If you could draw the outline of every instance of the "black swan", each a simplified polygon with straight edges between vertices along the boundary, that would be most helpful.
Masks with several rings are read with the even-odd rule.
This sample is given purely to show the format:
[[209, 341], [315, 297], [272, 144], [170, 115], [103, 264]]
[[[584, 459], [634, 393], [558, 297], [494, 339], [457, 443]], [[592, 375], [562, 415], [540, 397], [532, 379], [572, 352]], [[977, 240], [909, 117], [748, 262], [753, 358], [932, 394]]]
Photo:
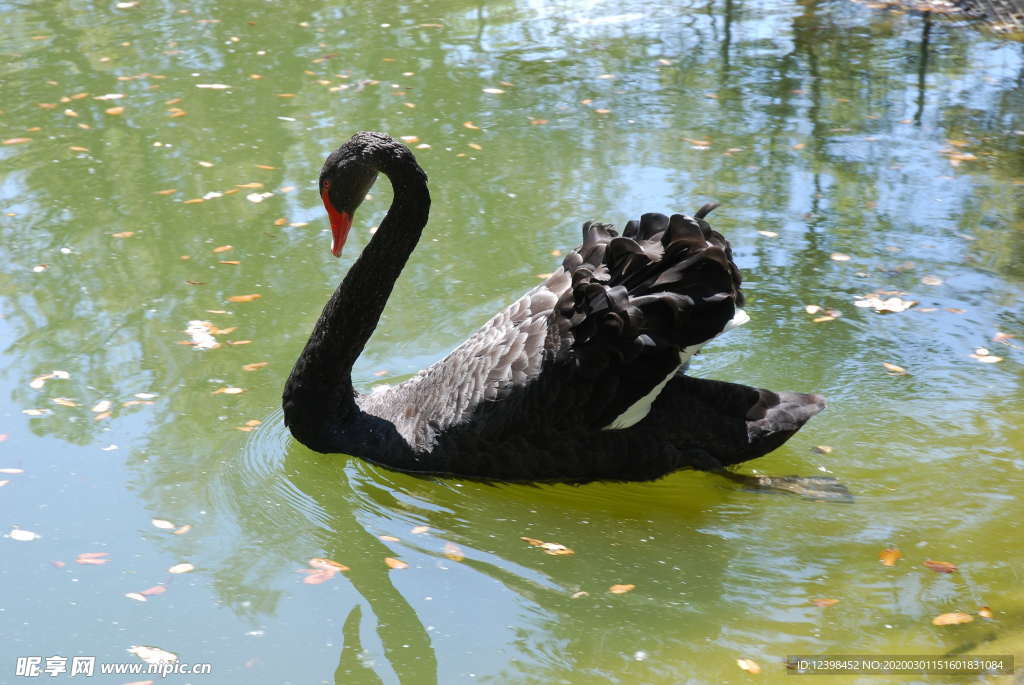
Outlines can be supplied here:
[[705, 205], [693, 217], [650, 213], [626, 224], [621, 236], [607, 224], [585, 222], [582, 245], [566, 256], [560, 269], [499, 313], [444, 358], [401, 384], [365, 395], [354, 391], [350, 370], [376, 326], [394, 284], [427, 223], [430, 200], [426, 175], [408, 148], [385, 134], [361, 131], [329, 156], [319, 176], [319, 189], [331, 223], [334, 255], [340, 255], [355, 213], [380, 172], [390, 178], [395, 196], [386, 217], [327, 303], [283, 390], [284, 422], [298, 441], [317, 452], [350, 454], [399, 471], [501, 481], [650, 481], [682, 468], [715, 470], [764, 455], [782, 444], [826, 404], [820, 395], [772, 391], [684, 375], [689, 359], [707, 341], [745, 320], [740, 276], [727, 241], [703, 219], [716, 205]]

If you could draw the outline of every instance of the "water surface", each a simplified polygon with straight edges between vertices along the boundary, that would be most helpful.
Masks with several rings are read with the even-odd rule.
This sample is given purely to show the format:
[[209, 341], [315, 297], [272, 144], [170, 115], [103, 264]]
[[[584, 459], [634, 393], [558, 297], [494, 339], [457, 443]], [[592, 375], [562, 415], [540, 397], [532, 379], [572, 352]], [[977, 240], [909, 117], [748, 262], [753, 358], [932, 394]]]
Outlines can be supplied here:
[[[1024, 477], [1024, 307], [1024, 50], [972, 27], [843, 2], [488, 2], [382, 2], [353, 4], [145, 3], [133, 6], [48, 1], [4, 6], [0, 288], [0, 468], [15, 469], [0, 492], [4, 639], [0, 681], [13, 681], [16, 656], [93, 655], [101, 662], [131, 661], [130, 645], [154, 645], [214, 668], [211, 676], [171, 676], [165, 682], [270, 683], [712, 683], [749, 681], [735, 659], [756, 659], [767, 682], [782, 681], [787, 653], [1013, 653], [1024, 660], [1021, 526]], [[587, 218], [621, 223], [646, 211], [690, 212], [715, 199], [714, 225], [730, 238], [744, 276], [752, 323], [709, 346], [690, 369], [695, 374], [773, 388], [823, 392], [831, 405], [783, 448], [740, 469], [745, 473], [832, 475], [850, 486], [857, 500], [845, 505], [750, 493], [714, 476], [683, 472], [649, 484], [527, 487], [416, 479], [348, 458], [313, 454], [287, 437], [277, 407], [283, 382], [324, 301], [386, 210], [391, 191], [382, 183], [362, 209], [342, 262], [334, 261], [314, 179], [326, 153], [360, 128], [411, 136], [434, 193], [431, 222], [354, 374], [361, 387], [400, 380], [443, 355], [493, 312], [552, 270]], [[905, 313], [878, 314], [853, 302], [869, 292], [918, 301]], [[351, 569], [322, 584], [305, 584], [299, 570], [323, 556]], [[220, 347], [187, 346], [191, 321], [209, 321]], [[967, 626], [933, 627], [932, 617], [957, 610], [976, 616]], [[563, 543], [576, 554], [550, 557], [520, 537]], [[926, 558], [954, 562], [959, 572], [940, 575], [921, 565]], [[168, 589], [143, 603], [124, 596], [163, 584]], [[107, 553], [101, 566], [75, 563], [81, 553]], [[887, 546], [904, 554], [892, 568], [878, 562]], [[907, 682], [911, 677], [864, 677], [861, 682]], [[42, 537], [18, 542], [16, 528]]]

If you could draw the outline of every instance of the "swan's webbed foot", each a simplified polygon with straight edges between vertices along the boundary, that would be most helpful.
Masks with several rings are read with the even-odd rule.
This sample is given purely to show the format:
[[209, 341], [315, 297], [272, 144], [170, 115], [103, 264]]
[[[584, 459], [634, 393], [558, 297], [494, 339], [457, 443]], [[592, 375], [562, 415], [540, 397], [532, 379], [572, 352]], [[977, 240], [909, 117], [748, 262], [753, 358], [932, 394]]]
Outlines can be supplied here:
[[742, 486], [748, 490], [756, 492], [779, 492], [797, 495], [810, 500], [850, 503], [854, 501], [854, 497], [846, 486], [833, 477], [814, 476], [810, 477], [790, 476], [745, 475], [718, 469], [717, 473]]

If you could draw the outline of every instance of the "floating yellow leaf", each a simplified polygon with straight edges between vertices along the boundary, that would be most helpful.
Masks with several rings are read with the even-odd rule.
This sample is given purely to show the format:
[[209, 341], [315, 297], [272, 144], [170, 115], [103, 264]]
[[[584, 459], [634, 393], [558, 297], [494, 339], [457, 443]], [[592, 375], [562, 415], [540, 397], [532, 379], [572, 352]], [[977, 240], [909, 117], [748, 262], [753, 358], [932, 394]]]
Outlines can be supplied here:
[[0, 468], [0, 473], [12, 475], [15, 475], [24, 473], [24, 469], [18, 468], [14, 468], [6, 467], [4, 468]]
[[757, 674], [761, 672], [761, 667], [757, 662], [751, 659], [742, 658], [737, 660], [737, 665], [743, 670], [753, 674]]
[[416, 526], [411, 529], [410, 532], [417, 535], [424, 534], [430, 530], [428, 526], [420, 525], [421, 526]]
[[892, 375], [907, 375], [908, 371], [904, 368], [898, 365], [887, 362], [882, 362], [882, 364], [888, 372]]
[[175, 528], [175, 524], [167, 520], [153, 518], [151, 522], [153, 526], [159, 529], [163, 529], [167, 530]]
[[254, 371], [263, 368], [268, 365], [269, 362], [264, 361], [262, 362], [258, 362], [246, 364], [242, 366], [243, 370], [248, 371]]
[[83, 565], [102, 565], [107, 563], [111, 560], [106, 557], [110, 554], [105, 552], [89, 552], [79, 554], [76, 559], [76, 563]]
[[407, 563], [398, 559], [391, 557], [386, 557], [385, 562], [388, 567], [392, 569], [404, 569], [408, 567]]
[[471, 121], [465, 121], [467, 122], [463, 122], [463, 127], [464, 127], [471, 130], [478, 130], [481, 128], [480, 127], [476, 125]]
[[157, 647], [141, 645], [134, 645], [127, 649], [128, 652], [138, 657], [148, 664], [165, 664], [177, 662], [179, 658], [176, 654], [167, 651]]
[[506, 92], [502, 89], [494, 88], [483, 88], [483, 93], [494, 94], [502, 94]]
[[227, 394], [232, 395], [244, 393], [244, 389], [238, 387], [232, 386], [224, 386], [214, 390], [212, 394]]
[[820, 454], [828, 454], [832, 453], [833, 449], [831, 446], [825, 445], [818, 445], [813, 448], [814, 451]]
[[903, 556], [899, 549], [895, 548], [885, 548], [879, 555], [879, 559], [882, 564], [886, 566], [894, 566], [897, 560]]
[[182, 535], [188, 533], [192, 528], [192, 524], [186, 524], [177, 529], [172, 533], [175, 535]]
[[12, 138], [6, 139], [1, 142], [5, 145], [11, 145], [27, 143], [33, 139], [26, 137], [16, 137]]
[[538, 547], [544, 550], [547, 554], [554, 555], [569, 555], [574, 554], [574, 551], [558, 543], [550, 542], [546, 542], [533, 538], [523, 536], [519, 538], [532, 546]]
[[978, 615], [984, 618], [990, 619], [993, 618], [993, 613], [989, 606], [983, 606], [978, 609]]
[[778, 232], [773, 231], [763, 230], [758, 230], [757, 233], [765, 237], [771, 238], [775, 238], [779, 236]]
[[450, 542], [446, 542], [443, 551], [445, 557], [456, 562], [460, 562], [464, 560], [464, 555], [461, 549], [456, 545]]
[[830, 255], [830, 259], [834, 261], [838, 261], [843, 262], [848, 261], [852, 258], [848, 255], [843, 253], [835, 252]]
[[810, 600], [813, 605], [820, 607], [829, 607], [839, 603], [840, 599], [828, 598], [817, 598]]
[[158, 585], [145, 589], [139, 593], [145, 596], [150, 596], [163, 594], [167, 589], [167, 587], [163, 585]]
[[313, 558], [308, 561], [308, 563], [312, 568], [320, 570], [329, 570], [338, 572], [342, 572], [350, 570], [347, 566], [331, 559], [325, 558]]
[[401, 540], [395, 536], [389, 535], [380, 535], [379, 538], [380, 540], [390, 542], [398, 542]]
[[478, 151], [482, 150], [482, 146], [476, 143], [468, 143], [468, 146], [473, 149]]
[[233, 249], [233, 245], [224, 245], [216, 247], [211, 250], [215, 253], [221, 253]]
[[931, 620], [932, 624], [937, 626], [954, 625], [968, 623], [974, 621], [973, 616], [963, 612], [951, 612], [938, 615]]
[[140, 593], [134, 592], [125, 593], [125, 597], [132, 599], [136, 601], [144, 602], [148, 601], [146, 597]]
[[112, 234], [111, 235], [112, 237], [119, 238], [128, 238], [134, 235], [134, 231], [124, 231]]
[[636, 588], [635, 584], [614, 584], [609, 587], [609, 592], [616, 594], [622, 594], [627, 593]]
[[168, 569], [168, 572], [172, 574], [182, 574], [190, 572], [196, 568], [190, 563], [180, 563], [175, 565], [174, 565]]
[[936, 572], [949, 574], [957, 571], [957, 565], [944, 561], [937, 561], [929, 559], [923, 562], [924, 566], [931, 569]]
[[920, 283], [931, 286], [937, 286], [942, 285], [943, 281], [940, 277], [932, 275], [927, 275], [922, 278]]
[[253, 301], [262, 297], [262, 294], [248, 294], [244, 295], [238, 295], [227, 297], [228, 301], [233, 302], [240, 303], [249, 302]]
[[106, 114], [110, 115], [115, 116], [122, 114], [126, 109], [122, 106], [114, 106], [116, 107], [111, 107], [104, 110]]

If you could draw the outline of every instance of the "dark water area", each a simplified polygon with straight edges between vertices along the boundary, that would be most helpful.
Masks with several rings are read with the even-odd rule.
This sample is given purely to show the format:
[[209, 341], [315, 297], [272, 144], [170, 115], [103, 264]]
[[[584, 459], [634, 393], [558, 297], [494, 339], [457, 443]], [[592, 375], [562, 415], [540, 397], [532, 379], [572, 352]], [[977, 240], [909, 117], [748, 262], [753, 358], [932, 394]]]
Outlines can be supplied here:
[[[166, 683], [714, 683], [783, 680], [787, 654], [1024, 654], [1020, 489], [1024, 484], [1024, 45], [970, 24], [844, 2], [583, 2], [169, 3], [5, 3], [0, 57], [0, 398], [0, 528], [3, 640], [0, 682], [14, 682], [17, 657], [94, 656], [98, 663], [143, 662], [125, 650], [147, 644], [213, 667], [210, 675], [171, 675]], [[399, 381], [439, 358], [558, 264], [588, 218], [620, 224], [647, 211], [691, 213], [707, 201], [719, 201], [712, 223], [731, 240], [753, 320], [704, 349], [689, 372], [752, 385], [824, 393], [830, 407], [781, 449], [740, 469], [741, 473], [833, 475], [856, 495], [848, 505], [754, 493], [712, 475], [684, 471], [653, 483], [528, 487], [413, 478], [342, 455], [317, 455], [294, 442], [280, 423], [280, 389], [323, 304], [388, 207], [391, 189], [380, 183], [361, 209], [341, 263], [329, 255], [330, 235], [315, 182], [325, 154], [363, 128], [404, 137], [431, 178], [432, 217], [353, 376], [360, 388]], [[303, 583], [316, 557], [349, 567], [321, 584]], [[936, 682], [936, 676], [851, 676], [827, 682]], [[877, 313], [865, 296], [917, 303], [903, 312]], [[561, 543], [576, 553], [552, 557], [521, 537]], [[965, 625], [935, 626], [932, 618], [954, 611], [974, 617]], [[949, 575], [923, 566], [928, 559], [957, 564]], [[903, 553], [892, 567], [878, 560], [887, 547]], [[736, 659], [756, 660], [760, 676], [741, 671]], [[100, 682], [126, 683], [145, 676], [96, 676]]]

